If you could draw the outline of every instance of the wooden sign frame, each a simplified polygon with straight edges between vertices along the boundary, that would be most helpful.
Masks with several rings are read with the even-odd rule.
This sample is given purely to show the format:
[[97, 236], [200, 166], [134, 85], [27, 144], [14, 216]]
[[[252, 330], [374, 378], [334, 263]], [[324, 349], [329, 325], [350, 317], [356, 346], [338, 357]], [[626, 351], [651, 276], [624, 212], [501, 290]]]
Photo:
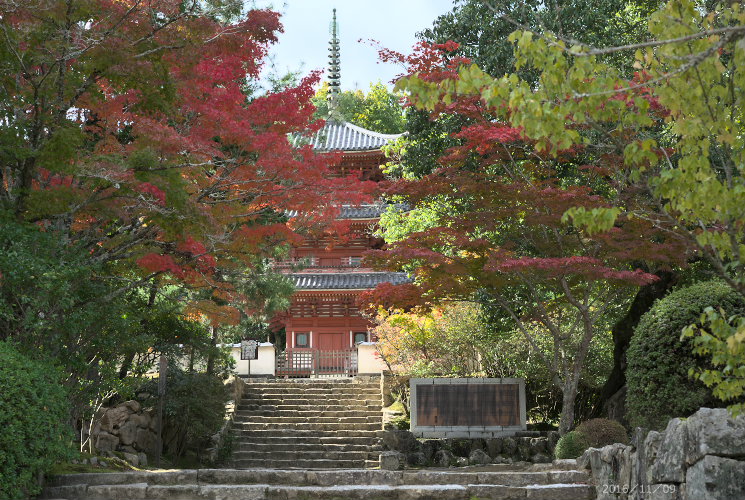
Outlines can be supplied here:
[[410, 429], [417, 437], [450, 438], [482, 438], [508, 436], [527, 429], [526, 414], [525, 380], [517, 378], [419, 378], [410, 380], [411, 396], [411, 420]]

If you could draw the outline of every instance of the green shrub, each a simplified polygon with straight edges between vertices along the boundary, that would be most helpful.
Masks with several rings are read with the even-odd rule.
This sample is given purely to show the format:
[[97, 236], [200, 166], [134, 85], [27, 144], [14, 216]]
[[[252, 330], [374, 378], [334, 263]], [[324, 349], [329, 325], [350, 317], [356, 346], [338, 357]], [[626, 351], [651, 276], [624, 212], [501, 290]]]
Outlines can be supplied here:
[[[207, 448], [213, 435], [218, 432], [224, 423], [225, 405], [230, 397], [230, 391], [219, 377], [193, 372], [182, 371], [172, 363], [168, 369], [164, 410], [164, 452], [175, 459], [181, 459], [189, 450], [198, 453]], [[157, 378], [138, 391], [142, 403], [147, 406], [155, 406], [157, 402]]]
[[68, 426], [69, 412], [66, 394], [59, 382], [59, 375], [51, 365], [32, 360], [21, 354], [10, 344], [0, 341], [0, 499], [28, 498], [40, 492], [38, 478], [49, 470], [58, 461], [71, 456], [72, 429]]
[[651, 309], [642, 316], [633, 336], [627, 354], [627, 416], [631, 425], [654, 429], [663, 429], [670, 418], [688, 416], [702, 406], [717, 404], [708, 388], [702, 382], [689, 378], [689, 371], [708, 367], [704, 359], [694, 355], [691, 339], [680, 340], [682, 330], [687, 326], [698, 321], [702, 313], [707, 307], [722, 308], [730, 314], [745, 312], [745, 302], [742, 297], [721, 281], [708, 281], [677, 290], [657, 301]]
[[573, 459], [579, 457], [586, 449], [590, 447], [586, 436], [576, 430], [569, 432], [560, 438], [555, 447], [555, 457], [558, 459]]
[[619, 422], [600, 418], [586, 420], [576, 428], [576, 431], [585, 436], [589, 447], [597, 448], [616, 443], [621, 443], [626, 444], [629, 440], [626, 430]]

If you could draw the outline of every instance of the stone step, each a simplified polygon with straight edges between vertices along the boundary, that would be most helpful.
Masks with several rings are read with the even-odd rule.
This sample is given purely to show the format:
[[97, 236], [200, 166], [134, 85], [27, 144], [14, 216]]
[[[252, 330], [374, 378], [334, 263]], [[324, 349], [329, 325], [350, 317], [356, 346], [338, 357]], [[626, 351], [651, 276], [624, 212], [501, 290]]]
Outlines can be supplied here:
[[255, 404], [264, 405], [282, 405], [305, 406], [335, 405], [350, 406], [381, 406], [381, 398], [368, 398], [356, 395], [341, 399], [338, 395], [320, 396], [313, 395], [308, 397], [301, 395], [282, 397], [277, 395], [257, 396], [244, 397], [241, 401], [239, 406]]
[[375, 393], [380, 394], [381, 390], [379, 386], [350, 385], [340, 385], [334, 384], [320, 385], [310, 385], [288, 384], [284, 385], [274, 384], [261, 385], [255, 384], [245, 386], [245, 391], [254, 392], [272, 392], [283, 393], [292, 392], [323, 393], [335, 392], [346, 393]]
[[[508, 486], [518, 486], [564, 484], [584, 484], [589, 482], [590, 476], [586, 471], [568, 470], [535, 471], [535, 465], [526, 470], [482, 471], [456, 470], [417, 470], [395, 471], [355, 469], [343, 470], [275, 470], [263, 468], [255, 469], [214, 469], [96, 473], [70, 474], [57, 475], [50, 478], [48, 486], [143, 484], [155, 485], [208, 484], [229, 484], [233, 485], [270, 484], [302, 486], [328, 486], [338, 484], [416, 485], [425, 484], [488, 484]], [[495, 469], [506, 469], [510, 466], [491, 466]]]
[[265, 430], [280, 429], [297, 430], [320, 431], [349, 431], [364, 430], [373, 431], [382, 429], [382, 423], [331, 422], [327, 423], [299, 422], [292, 423], [286, 422], [270, 422], [234, 422], [233, 427], [240, 430]]
[[[369, 470], [326, 471], [322, 470], [209, 470], [156, 473], [143, 476], [139, 473], [84, 474], [53, 477], [56, 486], [46, 487], [42, 497], [75, 500], [277, 500], [375, 500], [390, 499], [413, 500], [467, 500], [473, 498], [500, 500], [528, 499], [539, 500], [592, 500], [595, 494], [594, 486], [582, 483], [556, 482], [552, 484], [532, 483], [515, 485], [504, 480], [509, 477], [517, 477], [524, 473], [477, 473], [476, 479], [480, 481], [500, 481], [508, 483], [486, 482], [471, 483], [464, 480], [471, 474], [440, 472], [409, 472]], [[439, 482], [422, 482], [434, 479]], [[571, 476], [556, 479], [572, 479]]]
[[235, 452], [260, 452], [264, 453], [273, 451], [280, 452], [288, 451], [307, 452], [355, 452], [378, 453], [382, 451], [382, 446], [376, 443], [367, 443], [350, 444], [346, 442], [334, 443], [309, 443], [299, 439], [297, 440], [285, 440], [285, 442], [274, 442], [270, 443], [245, 440], [238, 441], [233, 445]]
[[258, 438], [281, 438], [285, 437], [297, 439], [298, 438], [310, 439], [317, 438], [364, 438], [369, 439], [382, 437], [383, 431], [378, 429], [374, 430], [358, 429], [340, 432], [335, 430], [321, 430], [290, 428], [266, 428], [256, 429], [234, 426], [232, 431], [236, 437], [241, 437], [248, 436]]
[[[300, 459], [295, 458], [291, 459], [236, 459], [232, 460], [232, 464], [235, 468], [250, 469], [256, 468], [277, 469], [289, 470], [322, 469], [364, 469], [369, 460], [363, 459]], [[373, 467], [378, 465], [377, 461], [374, 461]]]
[[338, 391], [330, 389], [326, 391], [245, 391], [243, 394], [243, 399], [258, 398], [326, 398], [333, 397], [339, 399], [351, 399], [355, 398], [366, 399], [374, 399], [378, 401], [383, 401], [379, 391]]
[[309, 423], [325, 424], [344, 423], [350, 424], [381, 423], [383, 420], [383, 414], [379, 413], [370, 415], [357, 415], [353, 413], [344, 414], [337, 416], [325, 416], [303, 415], [292, 416], [290, 415], [257, 415], [253, 413], [236, 412], [234, 422], [239, 423], [247, 422], [262, 423], [270, 423], [275, 422], [279, 424], [290, 424], [294, 423], [298, 424]]
[[323, 402], [330, 399], [336, 399], [346, 402], [357, 399], [362, 400], [370, 400], [377, 404], [382, 404], [382, 398], [379, 393], [362, 393], [357, 391], [346, 393], [341, 393], [337, 391], [330, 391], [326, 393], [307, 393], [303, 392], [281, 393], [277, 393], [247, 392], [243, 394], [242, 401], [249, 401], [254, 400], [258, 401], [272, 399], [293, 400], [318, 401]]
[[380, 408], [361, 406], [343, 408], [341, 405], [338, 410], [327, 410], [322, 407], [313, 409], [305, 408], [301, 410], [296, 407], [292, 409], [286, 407], [280, 410], [276, 409], [268, 408], [261, 410], [253, 408], [248, 408], [240, 406], [235, 413], [237, 415], [248, 415], [280, 417], [366, 417], [384, 414]]
[[259, 444], [271, 446], [289, 446], [306, 444], [310, 445], [337, 446], [341, 445], [356, 446], [371, 446], [378, 445], [380, 440], [374, 437], [350, 437], [343, 435], [328, 437], [310, 437], [286, 435], [270, 436], [254, 436], [250, 433], [239, 434], [235, 433], [233, 436], [236, 449], [240, 444]]
[[369, 485], [340, 485], [320, 487], [314, 486], [281, 486], [260, 484], [256, 485], [227, 486], [221, 485], [163, 485], [153, 486], [141, 485], [123, 486], [105, 485], [88, 487], [87, 489], [55, 488], [57, 497], [72, 500], [435, 500], [467, 500], [476, 498], [481, 499], [504, 500], [529, 499], [538, 500], [590, 500], [594, 498], [594, 488], [586, 485], [564, 485], [549, 487], [524, 488], [495, 485], [413, 485], [391, 486]]
[[273, 384], [282, 385], [292, 384], [293, 385], [324, 385], [328, 384], [339, 385], [372, 385], [379, 386], [380, 382], [380, 377], [374, 377], [369, 379], [363, 380], [358, 377], [346, 377], [303, 378], [292, 379], [286, 378], [244, 378], [243, 380], [246, 385], [252, 385], [256, 384], [267, 385]]
[[380, 387], [380, 378], [367, 381], [354, 380], [349, 378], [341, 378], [307, 379], [242, 379], [247, 386], [304, 386], [308, 387], [329, 386], [344, 386], [367, 387]]
[[374, 405], [332, 405], [328, 404], [308, 405], [304, 405], [300, 407], [296, 405], [282, 404], [277, 405], [271, 404], [266, 404], [255, 403], [251, 404], [239, 404], [238, 411], [250, 411], [295, 412], [299, 411], [310, 412], [325, 412], [348, 411], [382, 411], [382, 405], [378, 404]]
[[260, 460], [264, 461], [285, 460], [345, 460], [362, 461], [376, 457], [379, 455], [371, 450], [355, 451], [326, 451], [322, 449], [321, 451], [301, 450], [262, 450], [264, 451], [254, 450], [246, 451], [238, 450], [234, 451], [232, 457], [234, 462], [239, 462], [242, 460]]

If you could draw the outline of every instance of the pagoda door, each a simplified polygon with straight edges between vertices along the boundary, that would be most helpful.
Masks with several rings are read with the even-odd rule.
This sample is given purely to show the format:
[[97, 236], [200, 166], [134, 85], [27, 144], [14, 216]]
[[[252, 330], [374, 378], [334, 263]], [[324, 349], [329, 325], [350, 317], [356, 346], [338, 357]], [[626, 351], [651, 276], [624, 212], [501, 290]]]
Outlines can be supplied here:
[[339, 351], [348, 348], [348, 337], [343, 333], [319, 333], [318, 347], [320, 351]]
[[348, 356], [346, 351], [349, 351], [348, 344], [348, 336], [343, 333], [320, 333], [318, 341], [319, 357], [319, 368], [323, 371], [338, 371], [343, 372], [345, 368], [345, 361]]

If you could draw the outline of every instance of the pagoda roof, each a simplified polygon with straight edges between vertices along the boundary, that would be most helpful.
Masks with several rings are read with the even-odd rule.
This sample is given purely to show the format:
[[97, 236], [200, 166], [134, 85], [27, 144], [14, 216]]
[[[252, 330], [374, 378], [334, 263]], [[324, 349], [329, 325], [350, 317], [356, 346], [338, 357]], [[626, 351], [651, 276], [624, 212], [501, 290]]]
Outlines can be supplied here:
[[337, 150], [346, 151], [373, 151], [378, 150], [404, 134], [383, 134], [365, 129], [347, 122], [328, 120], [322, 128], [310, 137], [294, 134], [290, 136], [291, 143], [296, 147], [308, 144], [312, 146], [315, 151], [324, 152]]
[[[379, 219], [382, 214], [386, 211], [389, 206], [394, 206], [404, 211], [409, 209], [407, 204], [396, 204], [376, 203], [374, 204], [365, 204], [352, 206], [350, 205], [344, 205], [340, 208], [340, 212], [337, 219], [342, 220], [353, 220], [357, 219], [361, 220], [374, 219]], [[285, 212], [288, 217], [297, 217], [299, 213], [297, 210], [289, 210]]]
[[288, 275], [293, 281], [297, 290], [352, 290], [371, 289], [382, 283], [390, 283], [396, 285], [412, 282], [406, 273], [390, 272], [369, 272], [365, 273], [353, 272], [347, 273], [301, 273]]

